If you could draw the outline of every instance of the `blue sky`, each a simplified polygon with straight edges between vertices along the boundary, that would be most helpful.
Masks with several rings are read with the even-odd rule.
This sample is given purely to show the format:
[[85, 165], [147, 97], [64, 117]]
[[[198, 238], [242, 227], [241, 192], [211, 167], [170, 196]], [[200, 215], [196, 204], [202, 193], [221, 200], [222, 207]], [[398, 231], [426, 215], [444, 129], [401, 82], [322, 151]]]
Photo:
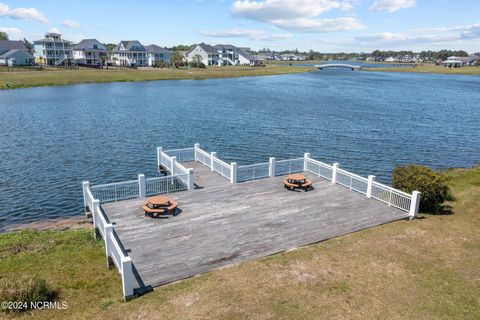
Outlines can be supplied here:
[[154, 43], [163, 46], [204, 42], [213, 44], [227, 43], [259, 49], [265, 47], [277, 50], [282, 49], [316, 50], [323, 52], [389, 50], [409, 49], [414, 50], [464, 49], [472, 53], [480, 51], [480, 0], [474, 0], [290, 0], [241, 0], [237, 1], [217, 0], [172, 0], [168, 1], [138, 0], [63, 1], [59, 0], [0, 0], [0, 30], [8, 33], [11, 39], [26, 38], [32, 41], [41, 38], [46, 31], [59, 31], [67, 40], [78, 41], [84, 38], [96, 38], [103, 42], [116, 43], [121, 40], [139, 40], [145, 44]]

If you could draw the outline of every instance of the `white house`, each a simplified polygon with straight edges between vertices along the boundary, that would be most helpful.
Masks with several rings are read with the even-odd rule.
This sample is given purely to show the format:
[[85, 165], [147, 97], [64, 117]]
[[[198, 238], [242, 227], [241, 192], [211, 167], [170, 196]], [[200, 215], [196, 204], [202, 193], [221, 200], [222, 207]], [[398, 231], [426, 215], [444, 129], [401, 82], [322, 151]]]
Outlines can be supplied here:
[[280, 57], [282, 61], [302, 61], [306, 60], [306, 56], [305, 55], [295, 54], [282, 54]]
[[475, 55], [470, 55], [472, 56], [464, 57], [460, 57], [454, 56], [448, 57], [446, 61], [455, 61], [460, 62], [460, 67], [463, 66], [471, 66], [476, 65], [479, 58], [479, 57]]
[[220, 66], [223, 64], [220, 53], [216, 49], [210, 45], [203, 43], [196, 45], [196, 46], [186, 53], [186, 58], [188, 62], [196, 61], [198, 57], [198, 59], [204, 64], [208, 66]]
[[247, 53], [247, 48], [241, 48], [226, 44], [221, 44], [213, 46], [221, 56], [222, 65], [226, 66], [231, 65], [254, 65], [258, 64], [259, 60], [255, 57]]
[[170, 51], [166, 49], [156, 45], [149, 45], [146, 47], [147, 51], [147, 56], [148, 66], [155, 66], [159, 64], [168, 65], [170, 64]]
[[62, 39], [60, 34], [54, 33], [47, 33], [44, 39], [34, 41], [34, 54], [36, 63], [51, 66], [70, 65], [74, 63], [72, 48], [72, 42]]
[[106, 46], [95, 39], [85, 39], [73, 46], [73, 54], [75, 62], [80, 65], [95, 66], [100, 66], [107, 61], [107, 55], [108, 51]]
[[11, 67], [16, 66], [20, 66], [33, 65], [35, 60], [34, 56], [22, 50], [17, 49], [13, 49], [1, 54], [0, 55], [0, 65], [10, 66]]
[[147, 56], [147, 49], [138, 41], [135, 40], [131, 41], [122, 41], [112, 50], [111, 61], [115, 66], [139, 67], [148, 65]]

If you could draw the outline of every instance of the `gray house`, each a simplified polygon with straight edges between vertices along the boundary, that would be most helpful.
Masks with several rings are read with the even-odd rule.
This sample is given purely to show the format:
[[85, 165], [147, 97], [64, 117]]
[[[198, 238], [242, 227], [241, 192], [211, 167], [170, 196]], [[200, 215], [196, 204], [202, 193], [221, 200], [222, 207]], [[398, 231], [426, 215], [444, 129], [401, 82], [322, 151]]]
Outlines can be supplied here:
[[91, 66], [100, 66], [106, 62], [107, 58], [107, 47], [95, 39], [85, 39], [73, 46], [73, 53], [74, 59], [77, 64]]
[[197, 57], [199, 58], [201, 62], [208, 66], [222, 66], [222, 61], [220, 53], [216, 49], [210, 45], [203, 43], [197, 45], [192, 49], [186, 53], [186, 58], [188, 62], [196, 61]]
[[129, 67], [134, 66], [138, 67], [147, 66], [147, 51], [146, 47], [142, 45], [139, 41], [134, 40], [130, 41], [122, 41], [113, 49], [112, 53], [111, 60], [114, 65], [121, 66], [127, 66]]
[[0, 54], [0, 65], [3, 65], [12, 67], [17, 66], [21, 66], [34, 65], [35, 60], [34, 56], [22, 50], [16, 49], [12, 49], [2, 54]]
[[163, 63], [164, 65], [168, 65], [170, 62], [170, 55], [171, 55], [170, 51], [166, 49], [156, 45], [148, 45], [147, 47], [146, 45], [147, 52], [147, 56], [148, 66], [155, 66], [159, 64], [159, 63]]

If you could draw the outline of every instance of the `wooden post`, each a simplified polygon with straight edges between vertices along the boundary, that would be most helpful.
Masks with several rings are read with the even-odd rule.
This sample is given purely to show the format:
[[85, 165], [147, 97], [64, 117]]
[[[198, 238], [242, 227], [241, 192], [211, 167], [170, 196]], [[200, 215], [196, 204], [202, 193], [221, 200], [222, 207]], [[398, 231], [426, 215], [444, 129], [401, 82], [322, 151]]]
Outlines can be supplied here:
[[125, 302], [126, 301], [130, 300], [133, 296], [133, 279], [132, 266], [132, 262], [130, 257], [122, 257], [121, 260], [121, 267], [122, 275], [121, 273], [122, 279], [122, 287], [124, 298]]
[[194, 153], [195, 161], [198, 161], [197, 153], [198, 151], [196, 150], [200, 149], [200, 145], [199, 143], [195, 143], [194, 146]]
[[236, 162], [232, 162], [231, 165], [231, 178], [230, 176], [231, 183], [237, 183], [237, 174], [238, 166]]
[[82, 182], [83, 195], [84, 203], [84, 210], [86, 217], [88, 217], [87, 206], [88, 208], [87, 197], [87, 189], [89, 189], [89, 182], [87, 181], [83, 181], [85, 182]]
[[193, 168], [189, 168], [188, 171], [188, 190], [194, 190], [194, 170]]
[[276, 165], [276, 159], [274, 157], [270, 157], [269, 160], [269, 177], [275, 177]]
[[157, 147], [157, 167], [160, 168], [161, 166], [161, 161], [163, 149], [162, 147]]
[[307, 170], [308, 168], [308, 160], [310, 157], [310, 153], [305, 153], [304, 156], [304, 170], [302, 171], [306, 172], [309, 170]]
[[143, 174], [139, 174], [138, 176], [139, 194], [139, 198], [143, 198], [146, 197], [146, 182], [145, 175]]
[[214, 171], [214, 158], [216, 158], [217, 154], [216, 152], [211, 152], [211, 171]]
[[410, 207], [409, 216], [410, 216], [409, 219], [411, 220], [415, 218], [419, 211], [420, 200], [421, 196], [420, 198], [421, 193], [418, 191], [413, 191], [412, 194]]
[[113, 236], [113, 225], [111, 224], [107, 224], [105, 227], [105, 240], [104, 238], [106, 256], [107, 260], [107, 268], [110, 269], [112, 265], [110, 256], [111, 247], [113, 244], [111, 240], [110, 240]]
[[171, 159], [171, 175], [175, 175], [175, 166], [177, 159], [175, 156], [172, 156]]
[[331, 181], [334, 185], [336, 182], [337, 170], [339, 166], [339, 163], [335, 163], [333, 164], [332, 177], [332, 181]]
[[367, 198], [371, 198], [373, 183], [375, 179], [375, 176], [373, 175], [369, 175], [368, 178], [367, 190], [366, 195]]
[[98, 229], [96, 218], [97, 220], [98, 214], [102, 214], [100, 212], [100, 202], [98, 199], [94, 199], [93, 202], [93, 208], [92, 217], [94, 229], [94, 236], [98, 241], [98, 232], [97, 227]]

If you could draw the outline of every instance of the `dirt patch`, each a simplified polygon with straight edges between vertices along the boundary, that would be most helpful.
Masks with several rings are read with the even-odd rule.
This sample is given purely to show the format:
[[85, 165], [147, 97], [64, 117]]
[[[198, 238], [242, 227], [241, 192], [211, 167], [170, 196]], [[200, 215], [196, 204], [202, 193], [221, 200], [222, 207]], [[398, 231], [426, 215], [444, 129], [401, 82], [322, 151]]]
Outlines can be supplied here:
[[90, 228], [92, 225], [91, 219], [81, 216], [77, 217], [57, 219], [51, 219], [21, 224], [16, 224], [8, 226], [2, 232], [10, 232], [28, 229], [43, 230], [56, 230], [54, 231], [72, 230], [86, 228]]

